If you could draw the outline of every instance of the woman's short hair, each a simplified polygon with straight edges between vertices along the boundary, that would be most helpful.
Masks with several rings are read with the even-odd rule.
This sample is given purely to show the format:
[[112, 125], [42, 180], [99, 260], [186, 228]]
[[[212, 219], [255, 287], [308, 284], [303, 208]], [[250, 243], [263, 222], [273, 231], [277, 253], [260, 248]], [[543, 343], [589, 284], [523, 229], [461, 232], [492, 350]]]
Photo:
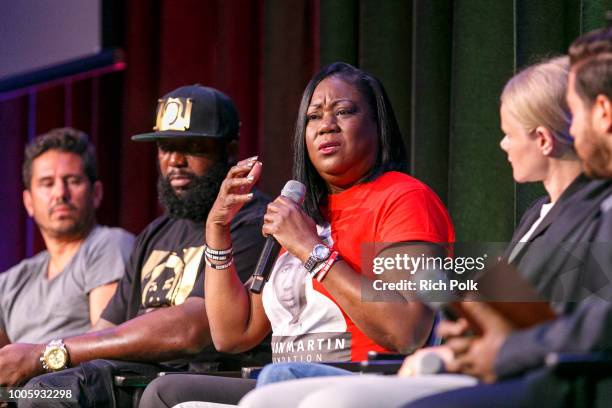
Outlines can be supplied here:
[[523, 126], [526, 131], [531, 132], [539, 126], [543, 126], [550, 130], [553, 135], [557, 140], [573, 149], [573, 140], [569, 133], [571, 122], [571, 115], [566, 100], [566, 94], [569, 70], [569, 58], [565, 56], [560, 56], [529, 66], [512, 77], [505, 86], [500, 98], [501, 102], [505, 107]]
[[304, 203], [304, 210], [319, 223], [323, 220], [319, 210], [320, 201], [328, 194], [327, 186], [310, 161], [305, 143], [305, 133], [307, 122], [307, 112], [314, 90], [320, 82], [329, 77], [337, 77], [353, 85], [359, 90], [369, 107], [378, 130], [378, 149], [375, 165], [358, 183], [372, 181], [385, 172], [394, 170], [405, 172], [407, 168], [407, 156], [401, 133], [391, 104], [386, 92], [380, 81], [365, 71], [346, 63], [336, 62], [323, 68], [310, 80], [304, 91], [298, 113], [294, 137], [294, 178], [307, 186], [307, 191]]

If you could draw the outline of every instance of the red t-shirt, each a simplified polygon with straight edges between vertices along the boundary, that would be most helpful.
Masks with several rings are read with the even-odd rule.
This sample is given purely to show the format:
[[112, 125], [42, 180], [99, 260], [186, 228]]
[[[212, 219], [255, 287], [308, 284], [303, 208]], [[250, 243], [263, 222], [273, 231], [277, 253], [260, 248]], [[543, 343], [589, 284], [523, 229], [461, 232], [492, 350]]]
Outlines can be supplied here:
[[[326, 244], [333, 246], [353, 269], [369, 276], [372, 271], [362, 271], [363, 245], [413, 241], [448, 243], [454, 241], [453, 226], [445, 208], [434, 192], [421, 182], [405, 174], [397, 172], [388, 172], [371, 182], [357, 185], [343, 192], [328, 196], [327, 206], [321, 211], [330, 224], [318, 227], [319, 234]], [[359, 361], [365, 359], [369, 350], [386, 350], [364, 335], [326, 290], [323, 285], [309, 276], [298, 259], [285, 252], [279, 256], [270, 278], [271, 284], [265, 286], [263, 297], [264, 308], [273, 328], [273, 362], [293, 361], [308, 362], [337, 361]], [[379, 251], [385, 247], [381, 245], [375, 249]]]

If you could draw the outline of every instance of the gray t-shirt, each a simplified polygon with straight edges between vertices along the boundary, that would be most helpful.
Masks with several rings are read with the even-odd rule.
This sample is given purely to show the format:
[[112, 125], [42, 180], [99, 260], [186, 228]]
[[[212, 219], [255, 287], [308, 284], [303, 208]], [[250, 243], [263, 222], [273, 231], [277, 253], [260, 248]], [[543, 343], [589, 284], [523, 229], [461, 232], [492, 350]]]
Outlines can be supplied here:
[[47, 277], [49, 254], [45, 251], [21, 262], [0, 275], [0, 330], [4, 331], [12, 342], [44, 343], [54, 338], [63, 338], [83, 333], [90, 329], [89, 301], [88, 294], [95, 288], [118, 280], [122, 277], [134, 243], [134, 236], [123, 229], [96, 226], [61, 273], [50, 280]]

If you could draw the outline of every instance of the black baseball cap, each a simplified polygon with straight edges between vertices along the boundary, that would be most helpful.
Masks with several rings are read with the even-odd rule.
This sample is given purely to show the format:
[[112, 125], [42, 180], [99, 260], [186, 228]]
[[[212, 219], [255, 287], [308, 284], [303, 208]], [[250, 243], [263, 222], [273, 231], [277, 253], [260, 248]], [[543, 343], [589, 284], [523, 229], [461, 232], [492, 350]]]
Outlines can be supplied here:
[[156, 123], [153, 128], [154, 132], [135, 135], [130, 138], [135, 141], [154, 141], [175, 138], [195, 138], [202, 137], [231, 140], [238, 137], [239, 127], [239, 116], [232, 100], [225, 94], [215, 89], [197, 84], [189, 86], [184, 86], [171, 91], [158, 101]]

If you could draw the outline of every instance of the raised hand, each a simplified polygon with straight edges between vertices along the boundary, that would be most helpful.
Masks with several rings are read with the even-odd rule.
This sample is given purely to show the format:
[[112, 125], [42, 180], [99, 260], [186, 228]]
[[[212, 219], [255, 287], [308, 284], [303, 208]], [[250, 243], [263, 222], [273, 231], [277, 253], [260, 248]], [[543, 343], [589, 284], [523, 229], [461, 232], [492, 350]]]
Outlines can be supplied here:
[[210, 245], [214, 247], [220, 233], [225, 237], [229, 235], [229, 226], [233, 218], [246, 202], [250, 201], [253, 197], [252, 189], [261, 175], [262, 167], [262, 163], [257, 160], [257, 155], [248, 159], [239, 162], [231, 168], [222, 184], [216, 200], [209, 213], [206, 224], [206, 242]]

